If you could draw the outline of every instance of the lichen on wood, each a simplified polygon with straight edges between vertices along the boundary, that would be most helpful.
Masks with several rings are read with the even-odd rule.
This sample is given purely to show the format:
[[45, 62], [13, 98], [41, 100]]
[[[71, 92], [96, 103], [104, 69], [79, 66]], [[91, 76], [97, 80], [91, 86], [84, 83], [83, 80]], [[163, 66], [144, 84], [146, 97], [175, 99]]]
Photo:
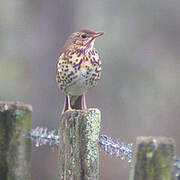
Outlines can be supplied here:
[[99, 152], [98, 143], [100, 127], [100, 111], [97, 109], [90, 109], [86, 111], [76, 110], [71, 112], [67, 112], [62, 115], [60, 122], [60, 135], [59, 156], [59, 179], [62, 180], [99, 180]]
[[27, 138], [30, 130], [31, 129], [32, 113], [32, 108], [30, 105], [26, 105], [18, 102], [0, 102], [0, 177], [4, 180], [30, 180], [30, 139]]
[[173, 159], [174, 155], [175, 143], [173, 139], [172, 138], [162, 137], [138, 137], [136, 141], [136, 144], [131, 169], [130, 176], [129, 180], [173, 180], [177, 179], [175, 177], [173, 165]]

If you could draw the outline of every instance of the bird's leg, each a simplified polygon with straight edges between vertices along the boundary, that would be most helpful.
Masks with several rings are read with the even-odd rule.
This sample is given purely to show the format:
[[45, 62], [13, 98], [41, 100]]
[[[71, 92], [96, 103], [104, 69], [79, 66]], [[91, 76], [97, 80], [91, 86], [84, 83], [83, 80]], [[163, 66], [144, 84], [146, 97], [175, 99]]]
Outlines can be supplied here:
[[66, 109], [66, 96], [65, 96], [63, 109], [62, 111], [62, 115], [65, 111]]
[[66, 112], [73, 111], [72, 107], [71, 109], [70, 95], [67, 95], [67, 108]]
[[65, 97], [63, 110], [62, 111], [62, 115], [64, 112], [73, 111], [72, 107], [71, 109], [70, 96], [71, 95], [66, 95]]
[[81, 105], [82, 103], [82, 110], [87, 110], [86, 101], [85, 97], [85, 93], [84, 92], [81, 99], [82, 101]]

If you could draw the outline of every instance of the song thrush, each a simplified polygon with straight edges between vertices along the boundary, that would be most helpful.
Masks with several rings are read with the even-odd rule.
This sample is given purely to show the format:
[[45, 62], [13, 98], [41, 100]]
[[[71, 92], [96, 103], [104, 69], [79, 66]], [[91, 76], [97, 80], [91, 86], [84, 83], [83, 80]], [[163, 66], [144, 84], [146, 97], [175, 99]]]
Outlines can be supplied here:
[[66, 96], [64, 104], [63, 112], [70, 111], [74, 109], [86, 109], [85, 93], [89, 90], [88, 89], [95, 86], [100, 78], [101, 72], [101, 61], [98, 53], [93, 46], [94, 46], [94, 42], [96, 38], [104, 34], [104, 33], [100, 32], [96, 33], [91, 30], [87, 29], [80, 29], [69, 36], [62, 50], [59, 58], [57, 62], [56, 80], [59, 87], [64, 92]]

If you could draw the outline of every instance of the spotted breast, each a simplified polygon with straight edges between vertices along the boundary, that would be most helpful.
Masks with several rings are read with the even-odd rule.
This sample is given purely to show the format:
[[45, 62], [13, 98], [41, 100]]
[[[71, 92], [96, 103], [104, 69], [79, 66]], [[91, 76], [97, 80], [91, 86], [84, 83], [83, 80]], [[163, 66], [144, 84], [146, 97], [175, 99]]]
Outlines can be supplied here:
[[61, 55], [57, 64], [57, 78], [56, 76], [60, 89], [67, 94], [74, 95], [81, 95], [85, 92], [90, 88], [95, 86], [100, 78], [101, 72], [101, 62], [97, 51], [93, 48], [87, 51], [87, 52], [82, 49], [80, 50], [76, 49], [75, 51], [71, 51], [69, 50], [61, 54]]

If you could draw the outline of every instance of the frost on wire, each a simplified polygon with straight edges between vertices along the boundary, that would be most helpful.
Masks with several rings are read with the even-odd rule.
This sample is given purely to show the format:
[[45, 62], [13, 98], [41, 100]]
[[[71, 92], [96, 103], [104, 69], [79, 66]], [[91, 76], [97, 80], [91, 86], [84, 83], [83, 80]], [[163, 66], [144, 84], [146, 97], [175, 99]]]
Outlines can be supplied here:
[[[111, 138], [105, 135], [101, 135], [99, 138], [99, 145], [102, 150], [107, 154], [114, 156], [123, 160], [127, 160], [130, 163], [132, 161], [133, 149], [133, 144], [131, 143], [129, 144], [124, 142], [120, 142], [119, 140]], [[48, 130], [47, 128], [37, 127], [36, 128], [31, 130], [29, 134], [29, 137], [31, 140], [35, 145], [37, 147], [44, 145], [55, 146], [59, 145], [60, 141], [59, 140], [59, 132], [56, 130]], [[176, 177], [180, 178], [180, 159], [179, 159], [176, 157], [174, 157], [174, 168], [176, 173]]]

